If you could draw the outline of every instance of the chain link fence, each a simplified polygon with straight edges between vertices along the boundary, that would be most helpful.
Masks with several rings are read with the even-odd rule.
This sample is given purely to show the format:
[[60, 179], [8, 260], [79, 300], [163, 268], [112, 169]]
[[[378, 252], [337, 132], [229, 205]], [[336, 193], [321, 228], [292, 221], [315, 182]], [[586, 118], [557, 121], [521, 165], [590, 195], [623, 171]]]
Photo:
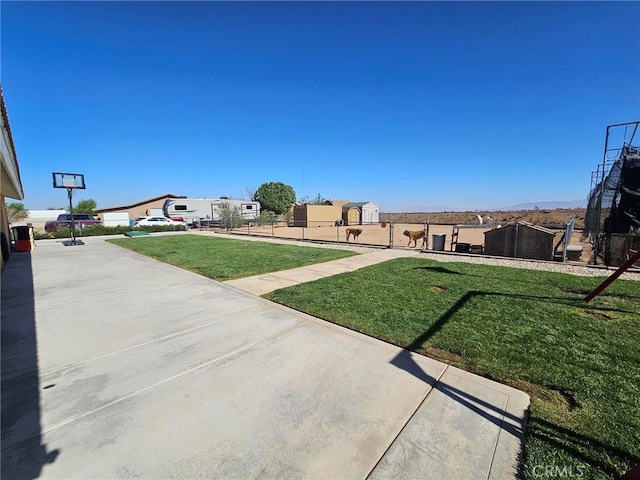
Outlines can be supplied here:
[[346, 225], [340, 221], [314, 221], [313, 226], [276, 219], [258, 219], [239, 221], [229, 218], [223, 218], [211, 226], [215, 231], [243, 235], [333, 243], [338, 243], [387, 248], [407, 248], [438, 252], [448, 252], [539, 260], [574, 261], [582, 261], [583, 245], [577, 240], [581, 233], [575, 231], [573, 221], [563, 227], [547, 228], [523, 222], [503, 226], [489, 225], [454, 225], [381, 222], [359, 225]]

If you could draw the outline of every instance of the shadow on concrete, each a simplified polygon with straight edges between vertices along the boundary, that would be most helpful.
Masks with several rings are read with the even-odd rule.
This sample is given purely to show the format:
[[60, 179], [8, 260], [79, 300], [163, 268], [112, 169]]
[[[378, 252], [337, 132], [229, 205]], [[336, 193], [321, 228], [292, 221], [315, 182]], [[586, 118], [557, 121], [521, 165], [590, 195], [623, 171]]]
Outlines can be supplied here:
[[502, 409], [484, 401], [459, 389], [451, 386], [442, 381], [437, 382], [437, 380], [425, 372], [415, 361], [411, 356], [411, 352], [404, 350], [392, 359], [391, 363], [395, 366], [413, 375], [417, 378], [435, 387], [434, 388], [453, 400], [506, 431], [516, 436], [522, 436], [524, 432], [522, 429], [511, 423], [505, 423], [505, 418], [512, 420], [517, 424], [521, 423], [522, 419], [510, 414]]
[[3, 478], [20, 479], [33, 479], [39, 477], [43, 465], [54, 462], [59, 453], [58, 449], [47, 453], [46, 445], [42, 443], [40, 404], [40, 394], [34, 294], [31, 253], [13, 253], [2, 272], [1, 295], [1, 351], [0, 355], [1, 381], [1, 402], [2, 408], [0, 418], [2, 447], [0, 461], [0, 465]]

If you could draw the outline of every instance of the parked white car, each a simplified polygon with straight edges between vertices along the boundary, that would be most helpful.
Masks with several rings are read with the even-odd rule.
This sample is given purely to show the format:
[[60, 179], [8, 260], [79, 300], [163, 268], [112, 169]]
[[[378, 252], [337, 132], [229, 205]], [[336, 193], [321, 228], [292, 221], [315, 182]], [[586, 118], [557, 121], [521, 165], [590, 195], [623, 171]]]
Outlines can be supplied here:
[[136, 220], [134, 224], [135, 227], [142, 226], [182, 226], [186, 227], [186, 222], [178, 222], [166, 217], [148, 216]]

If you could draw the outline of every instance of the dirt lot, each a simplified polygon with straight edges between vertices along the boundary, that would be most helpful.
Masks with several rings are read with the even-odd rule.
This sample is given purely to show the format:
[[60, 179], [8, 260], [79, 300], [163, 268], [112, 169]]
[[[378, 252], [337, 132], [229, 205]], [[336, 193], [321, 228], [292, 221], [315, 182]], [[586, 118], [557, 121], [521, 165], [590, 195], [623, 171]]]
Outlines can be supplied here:
[[576, 214], [576, 229], [583, 230], [586, 209], [562, 209], [546, 210], [540, 209], [538, 210], [504, 211], [446, 212], [418, 213], [385, 213], [380, 215], [380, 220], [408, 223], [460, 224], [478, 224], [477, 215], [481, 215], [486, 222], [486, 217], [492, 217], [493, 225], [514, 223], [518, 220], [524, 220], [541, 226], [554, 227], [559, 227], [566, 224]]
[[[581, 231], [584, 227], [584, 220], [586, 209], [567, 209], [541, 210], [501, 211], [398, 213], [380, 213], [380, 221], [387, 223], [383, 229], [380, 224], [357, 226], [363, 230], [356, 243], [387, 246], [391, 243], [394, 247], [407, 246], [408, 238], [402, 234], [406, 230], [425, 230], [425, 224], [429, 222], [428, 241], [428, 248], [433, 249], [433, 235], [446, 235], [445, 250], [450, 251], [453, 247], [451, 242], [455, 225], [465, 225], [459, 232], [458, 242], [479, 245], [484, 244], [484, 232], [501, 225], [512, 224], [521, 219], [540, 226], [544, 226], [557, 232], [555, 242], [559, 241], [566, 224], [575, 214], [576, 218], [575, 232], [571, 240], [571, 244], [580, 244]], [[327, 226], [310, 228], [288, 227], [282, 225], [274, 228], [268, 227], [249, 227], [247, 233], [288, 238], [339, 241], [346, 241], [346, 227]], [[590, 244], [583, 243], [583, 259], [587, 260], [591, 253]], [[477, 214], [483, 217], [483, 225], [478, 225]], [[390, 223], [395, 224], [391, 232]]]

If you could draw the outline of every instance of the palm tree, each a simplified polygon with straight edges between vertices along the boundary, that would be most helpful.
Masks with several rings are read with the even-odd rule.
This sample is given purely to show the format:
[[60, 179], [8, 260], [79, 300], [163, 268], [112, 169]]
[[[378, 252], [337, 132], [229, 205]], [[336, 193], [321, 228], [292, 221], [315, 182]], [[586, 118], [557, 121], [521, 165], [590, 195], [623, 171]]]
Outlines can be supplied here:
[[29, 216], [29, 211], [25, 207], [23, 203], [13, 202], [6, 205], [7, 214], [9, 223], [14, 223], [23, 220]]

